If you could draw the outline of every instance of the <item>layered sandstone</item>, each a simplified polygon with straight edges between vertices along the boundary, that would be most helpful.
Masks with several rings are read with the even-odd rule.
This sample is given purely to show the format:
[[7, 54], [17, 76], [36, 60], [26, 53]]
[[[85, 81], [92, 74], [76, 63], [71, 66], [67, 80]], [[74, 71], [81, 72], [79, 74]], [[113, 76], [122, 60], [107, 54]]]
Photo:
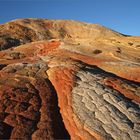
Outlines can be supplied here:
[[74, 21], [62, 20], [24, 19], [16, 20], [0, 25], [0, 106], [0, 139], [23, 139], [44, 140], [61, 139], [84, 140], [91, 140], [95, 139], [100, 140], [139, 140], [140, 134], [140, 37], [136, 37], [124, 35], [96, 24], [91, 24]]

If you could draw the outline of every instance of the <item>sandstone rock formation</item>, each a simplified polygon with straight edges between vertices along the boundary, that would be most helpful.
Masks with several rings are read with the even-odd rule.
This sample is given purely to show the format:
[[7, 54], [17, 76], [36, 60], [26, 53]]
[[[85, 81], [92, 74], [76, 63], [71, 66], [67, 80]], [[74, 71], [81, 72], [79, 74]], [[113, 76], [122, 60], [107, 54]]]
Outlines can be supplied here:
[[96, 24], [89, 24], [75, 21], [61, 20], [27, 19], [16, 20], [0, 25], [0, 112], [0, 139], [49, 140], [60, 139], [83, 140], [139, 140], [140, 136], [140, 37], [137, 37], [124, 35]]

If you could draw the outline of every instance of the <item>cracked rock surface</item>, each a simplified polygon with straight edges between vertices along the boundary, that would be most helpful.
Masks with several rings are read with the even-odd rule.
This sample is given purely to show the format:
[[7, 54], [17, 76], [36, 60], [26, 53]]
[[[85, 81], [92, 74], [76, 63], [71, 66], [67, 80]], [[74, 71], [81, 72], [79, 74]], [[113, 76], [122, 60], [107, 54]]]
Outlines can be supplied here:
[[[100, 68], [86, 66], [86, 67], [81, 70], [77, 72], [76, 77], [77, 75], [76, 85], [78, 85], [74, 87], [72, 91], [72, 95], [73, 107], [74, 111], [77, 115], [83, 125], [84, 125], [90, 128], [91, 130], [99, 132], [102, 135], [107, 139], [123, 139], [121, 140], [130, 139], [137, 140], [140, 136], [139, 130], [140, 116], [139, 112], [140, 108], [140, 106], [131, 100], [127, 98], [118, 91], [104, 84], [105, 78], [109, 78], [108, 77], [112, 78], [109, 73], [107, 73], [99, 69]], [[139, 87], [139, 85], [135, 84], [132, 85], [135, 86], [135, 90], [137, 91]], [[123, 81], [123, 79], [117, 78], [119, 79]], [[130, 89], [132, 83], [130, 83]]]
[[140, 37], [136, 37], [124, 35], [106, 28], [100, 25], [84, 23], [75, 21], [61, 20], [33, 19], [19, 19], [0, 25], [0, 139], [35, 140], [93, 140], [139, 140], [140, 136], [140, 46]]

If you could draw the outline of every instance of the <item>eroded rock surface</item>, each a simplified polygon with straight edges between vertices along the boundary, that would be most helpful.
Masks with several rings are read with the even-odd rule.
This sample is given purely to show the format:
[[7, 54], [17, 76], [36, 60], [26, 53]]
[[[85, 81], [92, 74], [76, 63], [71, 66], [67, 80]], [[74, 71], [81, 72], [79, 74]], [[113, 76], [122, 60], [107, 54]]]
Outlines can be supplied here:
[[84, 140], [139, 140], [140, 136], [140, 46], [140, 38], [124, 35], [106, 28], [99, 25], [85, 23], [73, 21], [33, 19], [21, 19], [0, 25], [0, 45], [1, 49], [0, 54], [0, 139], [17, 139], [50, 140], [61, 139]]
[[41, 64], [42, 63], [36, 64], [19, 64], [15, 64], [9, 65], [3, 69], [1, 73], [0, 86], [0, 117], [2, 129], [0, 129], [0, 139], [32, 139], [36, 140], [37, 139], [58, 139], [69, 138], [68, 132], [66, 130], [62, 121], [58, 106], [57, 95], [51, 83], [47, 77], [46, 72], [48, 68], [47, 65]]
[[[98, 132], [102, 135], [107, 139], [120, 139], [124, 140], [129, 139], [137, 139], [140, 137], [139, 128], [136, 126], [139, 126], [140, 120], [140, 113], [139, 115], [140, 106], [132, 100], [129, 99], [120, 93], [119, 90], [113, 88], [107, 85], [105, 85], [105, 82], [107, 78], [115, 78], [110, 74], [99, 69], [100, 68], [86, 66], [86, 67], [81, 70], [76, 74], [77, 78], [76, 84], [77, 86], [73, 88], [72, 93], [72, 98], [74, 111], [77, 115], [82, 123], [94, 131]], [[135, 87], [133, 92], [134, 96], [137, 92], [138, 94], [137, 99], [140, 99], [139, 95], [140, 91], [137, 90], [139, 90], [139, 86], [140, 85], [129, 82], [129, 88], [132, 89], [132, 84]], [[117, 78], [123, 82], [122, 86], [128, 86], [127, 83], [128, 84], [126, 80], [121, 79], [118, 77], [114, 77]]]

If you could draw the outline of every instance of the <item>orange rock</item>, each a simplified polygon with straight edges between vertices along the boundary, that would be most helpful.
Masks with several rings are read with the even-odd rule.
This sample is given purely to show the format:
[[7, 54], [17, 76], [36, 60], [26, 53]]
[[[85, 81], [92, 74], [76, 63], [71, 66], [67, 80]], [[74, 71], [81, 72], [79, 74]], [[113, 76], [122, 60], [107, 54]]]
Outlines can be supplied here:
[[140, 96], [139, 96], [134, 92], [138, 92], [132, 89], [128, 86], [128, 87], [124, 84], [127, 84], [117, 79], [110, 78], [106, 78], [105, 81], [105, 83], [106, 85], [111, 87], [115, 89], [121, 93], [126, 97], [130, 99], [136, 101], [134, 102], [140, 103]]
[[29, 139], [38, 140], [61, 139], [84, 140], [107, 140], [111, 139], [116, 140], [138, 140], [140, 136], [140, 81], [140, 56], [139, 52], [140, 48], [140, 37], [130, 36], [124, 35], [97, 24], [91, 24], [74, 21], [62, 20], [28, 19], [21, 19], [19, 20], [15, 20], [5, 24], [0, 25], [0, 112], [0, 139]]

